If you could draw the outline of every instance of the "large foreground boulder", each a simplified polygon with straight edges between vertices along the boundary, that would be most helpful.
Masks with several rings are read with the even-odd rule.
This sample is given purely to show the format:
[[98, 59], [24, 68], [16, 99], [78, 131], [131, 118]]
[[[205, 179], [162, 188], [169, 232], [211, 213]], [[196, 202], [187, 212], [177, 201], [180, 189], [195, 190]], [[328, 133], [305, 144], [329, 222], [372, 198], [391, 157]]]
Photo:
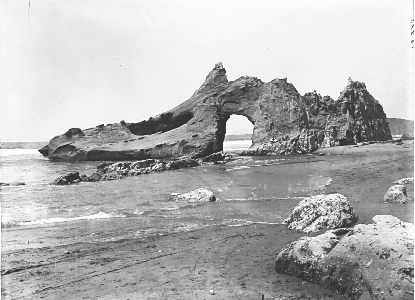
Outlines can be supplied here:
[[384, 203], [400, 203], [402, 204], [407, 202], [411, 199], [407, 197], [406, 187], [403, 185], [398, 184], [390, 187], [384, 196], [383, 201], [384, 199]]
[[200, 158], [223, 150], [223, 143], [226, 132], [226, 123], [233, 114], [245, 116], [254, 126], [250, 154], [286, 154], [309, 153], [319, 148], [375, 140], [379, 141], [391, 139], [389, 128], [383, 108], [367, 90], [364, 83], [350, 80], [338, 99], [334, 100], [328, 96], [322, 97], [314, 91], [301, 96], [293, 85], [285, 79], [275, 79], [268, 83], [264, 83], [259, 78], [245, 76], [229, 82], [222, 64], [218, 63], [208, 75], [205, 81], [188, 100], [168, 111], [144, 121], [133, 123], [123, 122], [106, 125], [102, 124], [88, 129], [72, 128], [63, 134], [52, 138], [48, 145], [38, 150], [46, 157], [53, 159], [76, 160], [140, 160], [152, 158], [167, 158], [187, 155], [193, 158]]
[[306, 198], [297, 205], [288, 218], [283, 221], [289, 229], [299, 230], [305, 232], [316, 232], [323, 229], [330, 229], [350, 227], [358, 221], [358, 216], [348, 201], [347, 198], [340, 194], [336, 194], [322, 195], [318, 195]]
[[414, 295], [413, 277], [414, 273], [413, 257], [414, 251], [413, 232], [414, 228], [413, 224], [403, 222], [393, 216], [383, 215], [373, 217], [374, 224], [359, 224], [350, 229], [340, 229], [330, 230], [323, 234], [315, 237], [305, 237], [284, 247], [276, 259], [275, 268], [277, 272], [289, 274], [320, 285], [328, 289], [346, 296], [351, 299], [358, 299], [367, 289], [373, 299], [413, 299]]
[[208, 202], [212, 202], [216, 201], [216, 197], [212, 192], [208, 190], [203, 188], [200, 188], [186, 193], [180, 194], [173, 194], [169, 197], [169, 201], [187, 202], [189, 203]]

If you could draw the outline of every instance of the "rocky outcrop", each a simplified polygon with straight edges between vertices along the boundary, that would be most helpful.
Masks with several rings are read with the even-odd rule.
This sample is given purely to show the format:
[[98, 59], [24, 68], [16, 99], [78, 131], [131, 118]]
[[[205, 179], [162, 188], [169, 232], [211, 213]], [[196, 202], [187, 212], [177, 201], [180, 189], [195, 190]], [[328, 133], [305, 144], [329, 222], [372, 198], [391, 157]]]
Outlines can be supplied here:
[[329, 147], [353, 144], [372, 141], [384, 141], [392, 139], [387, 121], [386, 116], [381, 105], [367, 90], [364, 82], [353, 81], [349, 78], [348, 83], [344, 90], [340, 94], [339, 98], [335, 101], [328, 96], [322, 97], [315, 91], [312, 93], [306, 93], [301, 99], [298, 109], [298, 117], [295, 122], [299, 125], [291, 129], [289, 133], [285, 136], [274, 136], [268, 141], [264, 141], [259, 145], [254, 145], [248, 150], [241, 155], [269, 155], [290, 154], [309, 153], [323, 147]]
[[[81, 182], [81, 178], [79, 172], [70, 172], [72, 173], [68, 173], [59, 177], [49, 184], [56, 185], [67, 185]], [[86, 181], [85, 179], [84, 181]]]
[[195, 167], [204, 164], [221, 162], [223, 163], [225, 159], [229, 160], [230, 157], [221, 152], [199, 159], [195, 159], [187, 157], [183, 157], [168, 161], [164, 161], [156, 159], [148, 159], [131, 162], [106, 162], [102, 163], [97, 166], [97, 171], [90, 175], [80, 175], [79, 172], [70, 173], [63, 175], [51, 182], [52, 185], [66, 185], [83, 182], [109, 181], [138, 175], [164, 171]]
[[116, 124], [101, 125], [87, 129], [71, 128], [67, 132], [52, 139], [48, 145], [39, 150], [45, 156], [51, 159], [78, 160], [139, 160], [155, 158], [179, 157], [185, 155], [195, 158], [203, 157], [222, 150], [226, 131], [226, 123], [231, 115], [243, 115], [254, 125], [251, 150], [248, 154], [284, 154], [309, 153], [319, 148], [366, 141], [391, 139], [388, 125], [382, 107], [367, 91], [364, 83], [349, 81], [347, 86], [336, 101], [327, 96], [322, 98], [317, 92], [304, 94], [303, 98], [291, 83], [284, 79], [275, 79], [268, 83], [264, 83], [259, 78], [245, 76], [229, 82], [222, 64], [218, 63], [208, 75], [204, 83], [189, 99], [173, 109], [142, 122], [134, 123], [121, 122]]
[[79, 172], [64, 174], [66, 175], [61, 176], [49, 184], [54, 185], [65, 185], [84, 182], [109, 181], [134, 176], [156, 172], [186, 168], [199, 166], [200, 164], [197, 160], [189, 158], [182, 158], [177, 160], [166, 162], [154, 159], [149, 159], [132, 162], [121, 162], [105, 164], [101, 164], [97, 167], [97, 171], [90, 175], [79, 175]]
[[297, 205], [288, 218], [283, 221], [284, 224], [287, 224], [287, 228], [306, 232], [316, 232], [325, 229], [330, 229], [350, 227], [358, 221], [358, 216], [348, 201], [347, 198], [340, 194], [331, 194], [327, 195], [320, 195], [309, 197], [303, 200]]
[[340, 294], [345, 295], [350, 299], [358, 299], [367, 289], [373, 299], [414, 299], [413, 272], [414, 268], [413, 263], [414, 246], [413, 239], [413, 224], [403, 222], [392, 216], [374, 216], [374, 223], [366, 225], [360, 224], [351, 229], [340, 229], [330, 230], [323, 234], [315, 237], [305, 237], [284, 247], [276, 259], [275, 268], [277, 272], [289, 274], [320, 285]]
[[186, 202], [190, 203], [207, 202], [212, 202], [216, 201], [216, 196], [210, 191], [206, 189], [202, 188], [182, 194], [177, 193], [173, 194], [169, 197], [169, 201]]
[[407, 202], [411, 199], [407, 197], [406, 187], [403, 185], [398, 184], [390, 187], [384, 196], [383, 201], [384, 199], [384, 203], [400, 203], [402, 204]]

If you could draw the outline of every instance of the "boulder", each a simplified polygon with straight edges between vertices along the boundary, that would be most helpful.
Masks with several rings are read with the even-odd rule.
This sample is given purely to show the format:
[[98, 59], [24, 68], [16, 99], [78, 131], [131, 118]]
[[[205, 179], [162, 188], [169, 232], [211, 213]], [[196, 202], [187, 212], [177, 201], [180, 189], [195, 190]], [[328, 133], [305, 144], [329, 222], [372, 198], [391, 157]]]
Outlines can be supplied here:
[[394, 184], [401, 185], [405, 184], [414, 183], [414, 178], [402, 178], [402, 179], [395, 181]]
[[79, 172], [71, 172], [73, 173], [68, 173], [59, 177], [49, 184], [54, 185], [67, 185], [80, 182], [81, 178], [80, 177]]
[[193, 191], [187, 193], [179, 194], [177, 193], [173, 194], [169, 197], [169, 201], [176, 201], [193, 203], [200, 202], [212, 202], [216, 201], [216, 198], [212, 191], [202, 188], [200, 188]]
[[384, 199], [384, 203], [400, 203], [402, 204], [407, 202], [411, 199], [407, 197], [406, 187], [403, 185], [398, 184], [390, 187], [384, 196], [383, 201]]
[[293, 85], [285, 79], [276, 79], [266, 83], [255, 77], [244, 76], [229, 82], [222, 64], [218, 62], [203, 83], [188, 100], [166, 112], [137, 123], [123, 122], [98, 126], [86, 129], [72, 128], [63, 134], [52, 138], [48, 145], [38, 151], [50, 159], [73, 160], [118, 160], [141, 160], [151, 158], [168, 158], [186, 156], [200, 158], [223, 150], [223, 143], [226, 132], [226, 123], [231, 115], [243, 115], [253, 124], [252, 145], [246, 154], [254, 155], [310, 153], [321, 147], [327, 147], [375, 140], [380, 141], [392, 139], [384, 111], [378, 101], [368, 92], [364, 83], [350, 80], [337, 101], [328, 96], [323, 97], [315, 91], [301, 96]]
[[278, 255], [275, 264], [275, 271], [291, 275], [320, 285], [332, 291], [346, 296], [350, 299], [358, 299], [367, 290], [373, 299], [414, 299], [413, 270], [413, 251], [414, 247], [413, 238], [414, 224], [403, 222], [392, 216], [381, 215], [373, 218], [373, 224], [359, 224], [352, 228], [345, 228], [330, 230], [325, 233], [315, 237], [302, 237], [297, 241], [286, 245]]
[[340, 194], [331, 194], [327, 195], [318, 195], [306, 198], [297, 205], [288, 218], [283, 221], [289, 229], [299, 230], [305, 232], [316, 232], [323, 229], [329, 229], [350, 227], [358, 221], [358, 216], [348, 201], [347, 198]]

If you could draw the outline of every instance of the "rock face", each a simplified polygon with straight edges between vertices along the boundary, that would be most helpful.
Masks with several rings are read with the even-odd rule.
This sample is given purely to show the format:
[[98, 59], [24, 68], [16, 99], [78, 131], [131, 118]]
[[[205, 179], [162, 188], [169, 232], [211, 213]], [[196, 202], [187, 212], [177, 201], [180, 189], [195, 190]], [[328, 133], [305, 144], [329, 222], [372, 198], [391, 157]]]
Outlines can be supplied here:
[[351, 229], [340, 229], [330, 230], [323, 234], [315, 237], [305, 237], [284, 247], [276, 259], [275, 270], [279, 272], [289, 274], [320, 285], [346, 296], [350, 299], [358, 299], [367, 289], [373, 299], [413, 299], [414, 295], [413, 274], [413, 256], [414, 252], [413, 233], [414, 228], [413, 224], [403, 222], [392, 216], [374, 216], [374, 224], [359, 224]]
[[303, 200], [299, 203], [290, 215], [284, 222], [289, 229], [299, 230], [305, 232], [316, 232], [323, 229], [330, 229], [350, 227], [358, 221], [358, 216], [348, 201], [347, 198], [340, 194], [330, 194], [328, 195], [319, 195], [310, 197]]
[[251, 150], [250, 154], [283, 154], [310, 153], [318, 148], [372, 140], [384, 140], [391, 139], [388, 124], [381, 105], [367, 91], [364, 83], [350, 81], [336, 102], [328, 96], [322, 98], [317, 92], [304, 94], [303, 98], [291, 83], [284, 79], [275, 79], [267, 84], [254, 77], [241, 77], [234, 81], [228, 81], [223, 65], [219, 62], [208, 75], [204, 83], [189, 99], [173, 109], [142, 122], [109, 124], [87, 129], [71, 128], [67, 132], [52, 139], [48, 145], [39, 150], [45, 156], [51, 159], [78, 160], [139, 160], [153, 158], [177, 157], [187, 155], [196, 158], [203, 157], [222, 150], [226, 131], [226, 123], [231, 115], [243, 115], [254, 125]]
[[169, 201], [176, 201], [193, 203], [202, 202], [212, 202], [216, 201], [216, 198], [212, 191], [202, 188], [201, 188], [190, 192], [181, 194], [173, 194], [169, 197]]
[[405, 203], [409, 200], [410, 200], [407, 196], [406, 187], [403, 185], [398, 184], [390, 187], [384, 196], [384, 203]]

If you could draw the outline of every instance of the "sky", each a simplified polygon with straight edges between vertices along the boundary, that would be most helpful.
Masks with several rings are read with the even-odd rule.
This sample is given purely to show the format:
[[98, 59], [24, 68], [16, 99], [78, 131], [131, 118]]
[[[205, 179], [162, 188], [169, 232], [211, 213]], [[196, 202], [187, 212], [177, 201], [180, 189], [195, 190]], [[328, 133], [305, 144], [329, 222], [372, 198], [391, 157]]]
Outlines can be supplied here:
[[[0, 4], [0, 137], [2, 141], [47, 141], [73, 127], [88, 128], [104, 123], [138, 122], [168, 110], [188, 99], [200, 86], [216, 63], [222, 62], [227, 71], [228, 80], [234, 80], [242, 76], [254, 76], [267, 83], [275, 78], [287, 78], [301, 94], [315, 90], [323, 96], [328, 95], [336, 99], [347, 83], [348, 78], [365, 82], [367, 89], [382, 105], [388, 117], [414, 119], [413, 52], [411, 45], [411, 22], [413, 11], [412, 0], [391, 1], [375, 0], [323, 0], [245, 1], [237, 0], [184, 1], [69, 0], [65, 1], [45, 0], [2, 0]], [[251, 132], [252, 126], [243, 118], [232, 118], [226, 126], [229, 133]]]

